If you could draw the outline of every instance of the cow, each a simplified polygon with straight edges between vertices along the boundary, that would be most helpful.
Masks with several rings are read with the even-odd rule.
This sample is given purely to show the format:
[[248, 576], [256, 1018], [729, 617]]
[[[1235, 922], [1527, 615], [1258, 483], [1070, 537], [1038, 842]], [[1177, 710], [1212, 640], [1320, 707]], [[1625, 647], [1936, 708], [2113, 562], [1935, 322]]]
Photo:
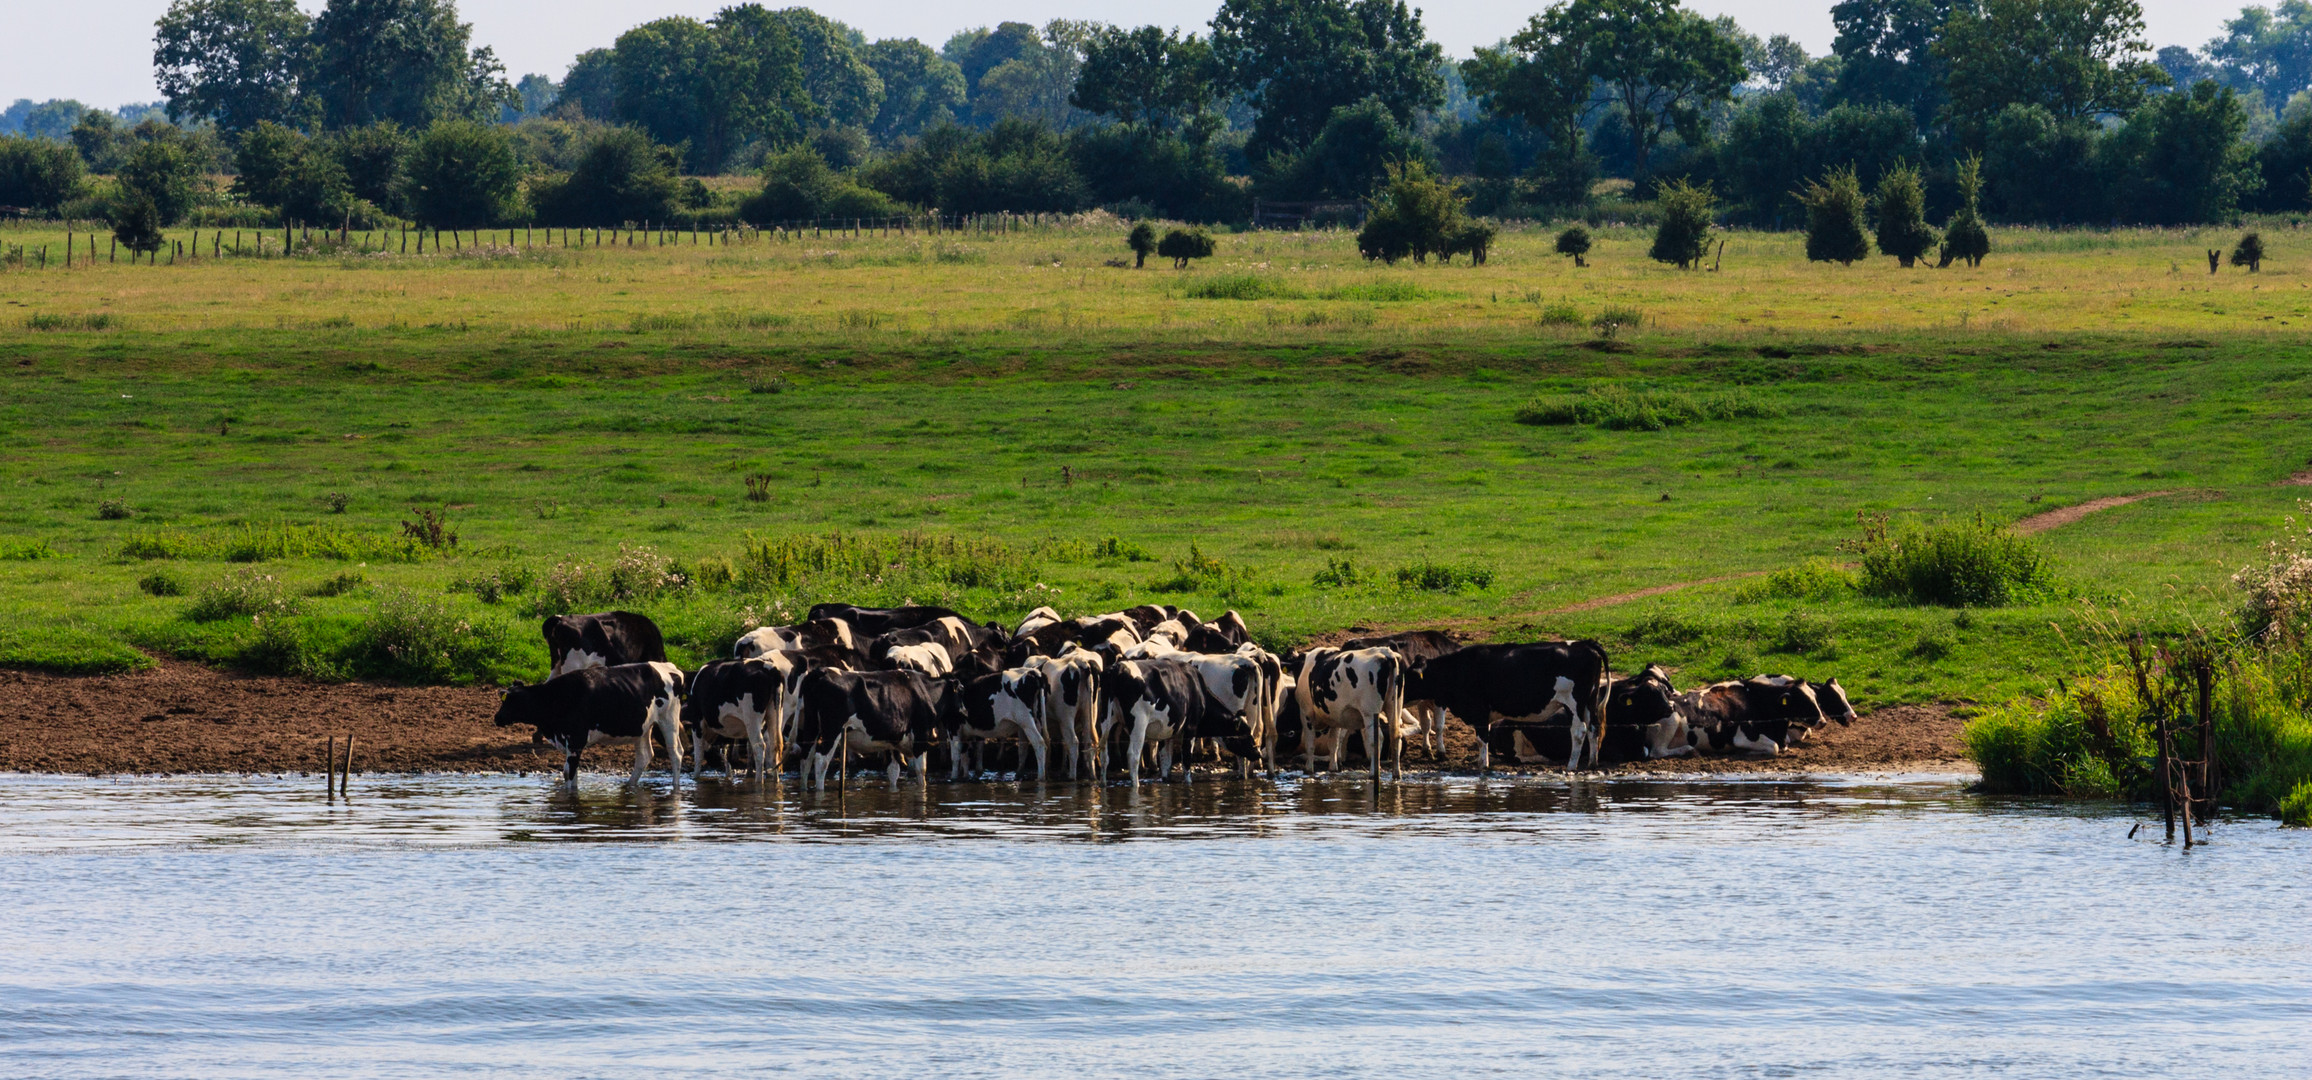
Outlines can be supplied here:
[[[1843, 726], [1850, 726], [1856, 718], [1856, 713], [1842, 686], [1835, 677], [1826, 681], [1805, 683], [1814, 693], [1826, 721], [1834, 721]], [[1784, 675], [1760, 675], [1753, 679], [1773, 685], [1794, 685], [1804, 681], [1794, 676]], [[1806, 742], [1820, 725], [1794, 727], [1790, 732], [1790, 745]]]
[[943, 618], [961, 618], [957, 612], [943, 607], [916, 605], [885, 609], [864, 608], [846, 604], [828, 603], [813, 606], [807, 614], [810, 620], [835, 618], [848, 622], [854, 632], [872, 638], [900, 629], [910, 629]]
[[652, 620], [638, 613], [614, 611], [601, 613], [549, 616], [543, 620], [542, 631], [550, 656], [549, 679], [580, 669], [656, 662], [663, 663], [667, 659], [661, 632]]
[[889, 667], [884, 657], [892, 650], [922, 645], [936, 645], [945, 651], [948, 666], [952, 669], [966, 655], [991, 645], [995, 635], [985, 627], [973, 624], [957, 616], [945, 616], [915, 627], [891, 631], [878, 636], [867, 646], [866, 657], [872, 663]]
[[950, 653], [940, 644], [927, 642], [920, 644], [886, 646], [877, 659], [877, 666], [884, 670], [905, 670], [918, 671], [934, 677], [942, 677], [954, 673], [955, 665]]
[[[1342, 649], [1391, 648], [1414, 667], [1458, 650], [1460, 646], [1445, 631], [1415, 630], [1389, 635], [1352, 638], [1338, 645]], [[1445, 710], [1430, 702], [1409, 702], [1408, 710], [1433, 760], [1442, 758]]]
[[1144, 636], [1160, 623], [1175, 619], [1181, 609], [1171, 605], [1141, 605], [1096, 617], [1102, 619], [1121, 617], [1130, 621], [1135, 625], [1138, 634]]
[[[1042, 724], [1049, 688], [1046, 672], [1040, 665], [1010, 669], [975, 679], [961, 687], [961, 708], [954, 711], [945, 730], [950, 739], [951, 782], [961, 774], [966, 738], [983, 742], [1001, 738], [1021, 738], [1035, 755], [1038, 782], [1047, 779], [1049, 761], [1047, 750], [1049, 743]], [[1019, 778], [1026, 778], [1023, 763]], [[979, 771], [975, 761], [975, 779]]]
[[1082, 640], [1083, 628], [1073, 620], [1043, 624], [1014, 635], [1006, 645], [1002, 655], [1002, 663], [1012, 667], [1020, 666], [1033, 657], [1050, 657], [1058, 655], [1065, 648]]
[[1687, 726], [1678, 706], [1678, 695], [1666, 671], [1658, 665], [1649, 665], [1638, 675], [1612, 681], [1607, 694], [1600, 760], [1604, 763], [1688, 756], [1694, 753]]
[[1232, 652], [1250, 640], [1246, 625], [1238, 612], [1230, 610], [1217, 620], [1195, 626], [1182, 646], [1188, 651], [1215, 654]]
[[1824, 723], [1823, 713], [1812, 687], [1801, 679], [1781, 684], [1755, 679], [1722, 681], [1687, 693], [1679, 698], [1679, 709], [1690, 729], [1693, 747], [1713, 753], [1740, 751], [1756, 756], [1774, 756], [1794, 742], [1790, 734], [1795, 728], [1817, 727]]
[[666, 662], [651, 662], [579, 669], [534, 685], [514, 685], [504, 694], [494, 719], [498, 727], [529, 723], [540, 738], [565, 750], [564, 782], [574, 784], [583, 750], [596, 743], [632, 740], [637, 747], [631, 783], [639, 785], [652, 757], [651, 738], [654, 730], [666, 740], [675, 789], [680, 790], [682, 767], [680, 706], [685, 685], [682, 670]]
[[1479, 765], [1481, 774], [1489, 770], [1491, 749], [1497, 725], [1509, 725], [1509, 729], [1569, 724], [1567, 770], [1577, 769], [1596, 753], [1600, 702], [1607, 685], [1608, 655], [1601, 644], [1587, 639], [1563, 642], [1470, 645], [1418, 665], [1406, 679], [1406, 699], [1431, 703], [1470, 726], [1480, 738]]
[[[1362, 732], [1376, 783], [1388, 751], [1390, 737], [1399, 735], [1397, 720], [1403, 714], [1407, 667], [1402, 657], [1390, 649], [1345, 650], [1322, 646], [1295, 657], [1289, 666], [1294, 682], [1294, 704], [1303, 728], [1301, 738], [1305, 774], [1315, 776], [1315, 746], [1322, 729]], [[1334, 739], [1329, 768], [1338, 772], [1344, 739]], [[1401, 778], [1402, 738], [1398, 738], [1397, 776]]]
[[1107, 661], [1098, 653], [1070, 643], [1057, 656], [1038, 658], [1037, 663], [1046, 673], [1048, 689], [1043, 716], [1046, 740], [1063, 745], [1068, 755], [1067, 776], [1071, 781], [1077, 777], [1077, 760], [1079, 755], [1089, 776], [1100, 776], [1101, 746], [1099, 691]]
[[1227, 721], [1210, 696], [1201, 673], [1189, 664], [1174, 659], [1120, 660], [1106, 669], [1101, 686], [1102, 727], [1114, 731], [1114, 740], [1130, 773], [1131, 786], [1139, 786], [1142, 751], [1151, 744], [1157, 748], [1158, 780], [1169, 782], [1173, 759], [1180, 758], [1185, 783], [1194, 781], [1185, 756], [1188, 740], [1196, 738], [1244, 738], [1248, 734], [1241, 722]]
[[1055, 609], [1047, 606], [1039, 606], [1024, 616], [1009, 636], [1014, 639], [1028, 635], [1045, 626], [1063, 624], [1064, 621]]
[[841, 619], [830, 618], [814, 620], [790, 626], [757, 628], [743, 635], [734, 643], [733, 656], [738, 659], [748, 659], [773, 651], [832, 647], [851, 652], [859, 652], [859, 643], [849, 623]]
[[1253, 763], [1257, 760], [1272, 778], [1275, 773], [1275, 733], [1267, 673], [1258, 657], [1236, 653], [1203, 654], [1180, 652], [1169, 659], [1193, 668], [1203, 681], [1212, 706], [1205, 727], [1241, 729], [1239, 734], [1219, 737], [1222, 745], [1238, 758], [1240, 779], [1248, 776]]
[[1143, 632], [1137, 623], [1120, 615], [1102, 617], [1083, 623], [1078, 640], [1083, 647], [1099, 651], [1110, 661], [1119, 658], [1124, 650], [1143, 641]]
[[801, 681], [797, 743], [806, 753], [806, 783], [824, 791], [827, 770], [853, 749], [890, 753], [889, 780], [895, 788], [904, 762], [910, 762], [917, 778], [924, 778], [928, 750], [939, 741], [939, 732], [953, 727], [952, 718], [960, 703], [959, 685], [951, 679], [935, 679], [915, 671], [847, 672], [814, 668]]
[[692, 674], [681, 711], [682, 724], [692, 732], [694, 769], [703, 769], [710, 736], [718, 740], [747, 743], [751, 774], [758, 782], [783, 765], [788, 694], [806, 667], [787, 652], [772, 652], [756, 658], [714, 660]]

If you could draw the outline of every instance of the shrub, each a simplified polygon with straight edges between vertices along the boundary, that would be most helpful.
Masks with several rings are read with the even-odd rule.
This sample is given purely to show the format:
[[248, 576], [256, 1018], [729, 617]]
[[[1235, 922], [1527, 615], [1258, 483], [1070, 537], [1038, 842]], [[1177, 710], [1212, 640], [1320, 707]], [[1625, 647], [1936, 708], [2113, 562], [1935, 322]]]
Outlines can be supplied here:
[[1586, 266], [1586, 255], [1592, 248], [1592, 237], [1586, 228], [1577, 224], [1566, 229], [1558, 234], [1555, 241], [1555, 251], [1559, 254], [1572, 257], [1577, 268]]
[[1793, 610], [1785, 614], [1769, 647], [1774, 652], [1804, 655], [1811, 655], [1823, 652], [1834, 646], [1834, 626], [1831, 621], [1799, 610]]
[[44, 540], [19, 541], [0, 541], [0, 561], [34, 561], [58, 558], [62, 555]]
[[2265, 249], [2258, 233], [2252, 231], [2243, 235], [2241, 239], [2230, 254], [2229, 260], [2232, 266], [2246, 266], [2252, 274], [2259, 271], [2261, 261], [2265, 255]]
[[1550, 305], [1542, 309], [1537, 317], [1540, 324], [1546, 326], [1579, 326], [1583, 321], [1579, 310], [1568, 304], [1559, 303]]
[[44, 210], [52, 210], [75, 196], [82, 182], [83, 171], [81, 159], [72, 146], [59, 141], [10, 135], [0, 137], [0, 204]]
[[2312, 778], [2308, 778], [2295, 786], [2278, 804], [2277, 813], [2283, 827], [2312, 828]]
[[1215, 252], [1215, 244], [1210, 235], [1200, 230], [1185, 230], [1175, 229], [1167, 232], [1158, 244], [1156, 252], [1159, 256], [1172, 259], [1176, 269], [1184, 269], [1190, 260], [1209, 257]]
[[543, 223], [568, 226], [614, 226], [629, 222], [666, 221], [674, 212], [683, 187], [677, 174], [678, 152], [656, 144], [641, 130], [622, 127], [609, 129], [590, 141], [567, 175], [557, 179], [533, 182], [531, 194], [536, 217]]
[[741, 205], [741, 218], [757, 224], [824, 218], [873, 218], [895, 214], [897, 207], [882, 193], [859, 185], [833, 169], [812, 149], [800, 147], [769, 156], [763, 165], [764, 188]]
[[509, 138], [499, 125], [485, 125], [463, 120], [441, 120], [431, 125], [418, 137], [409, 157], [406, 190], [409, 207], [418, 220], [438, 228], [469, 228], [493, 225], [517, 217], [522, 173]]
[[134, 254], [150, 254], [158, 251], [164, 242], [161, 231], [163, 222], [161, 213], [152, 199], [140, 193], [129, 193], [118, 200], [112, 220], [114, 239]]
[[1989, 251], [1990, 241], [1980, 216], [1981, 160], [1978, 155], [1971, 155], [1957, 165], [1957, 178], [1962, 204], [1950, 221], [1945, 233], [1945, 265], [1953, 258], [1966, 261], [1970, 267], [1978, 266]]
[[1903, 268], [1912, 268], [1917, 260], [1938, 242], [1936, 234], [1924, 218], [1924, 192], [1919, 170], [1907, 164], [1887, 170], [1880, 178], [1876, 192], [1878, 219], [1876, 234], [1877, 245], [1882, 254], [1895, 257]]
[[1469, 590], [1481, 591], [1490, 587], [1496, 578], [1491, 568], [1475, 564], [1451, 565], [1426, 560], [1400, 567], [1394, 572], [1399, 588], [1411, 590], [1458, 593]]
[[1135, 257], [1134, 268], [1143, 268], [1148, 255], [1155, 253], [1157, 245], [1157, 239], [1153, 226], [1144, 220], [1135, 224], [1128, 234], [1127, 244]]
[[1154, 555], [1141, 545], [1115, 537], [1108, 537], [1097, 541], [1094, 545], [1092, 554], [1095, 559], [1118, 559], [1128, 562], [1143, 562], [1154, 561]]
[[477, 623], [458, 614], [442, 601], [425, 598], [398, 588], [383, 595], [353, 637], [347, 660], [355, 673], [366, 677], [392, 679], [411, 683], [464, 684], [485, 676], [512, 651], [512, 636], [503, 625], [494, 621]]
[[186, 617], [196, 622], [215, 622], [231, 618], [291, 614], [296, 609], [280, 579], [251, 567], [231, 572], [225, 577], [202, 588], [187, 609]]
[[1979, 515], [1971, 521], [1944, 521], [1922, 527], [1912, 522], [1896, 532], [1885, 517], [1865, 518], [1862, 539], [1847, 546], [1862, 557], [1861, 588], [1864, 593], [1912, 604], [1989, 607], [2049, 598], [2058, 592], [2051, 560], [2035, 542], [2004, 527], [1989, 525]]
[[1440, 256], [1448, 261], [1456, 254], [1467, 254], [1471, 259], [1473, 265], [1484, 265], [1488, 260], [1490, 248], [1499, 233], [1494, 227], [1477, 222], [1466, 222], [1447, 236], [1445, 245], [1440, 251]]
[[183, 595], [185, 590], [181, 580], [165, 572], [154, 572], [139, 579], [136, 584], [140, 590], [149, 595], [156, 597], [174, 597]]
[[204, 182], [201, 160], [181, 135], [142, 140], [119, 168], [115, 178], [126, 202], [149, 202], [157, 219], [156, 229], [182, 221], [200, 198]]
[[2312, 544], [2312, 531], [2296, 532], [2293, 517], [2283, 538], [2268, 543], [2262, 562], [2241, 569], [2230, 580], [2241, 596], [2236, 615], [2241, 631], [2248, 639], [2261, 644], [2291, 644], [2312, 640]]
[[1152, 591], [1172, 593], [1192, 592], [1233, 599], [1254, 585], [1254, 574], [1249, 568], [1233, 566], [1218, 558], [1202, 552], [1199, 544], [1193, 540], [1188, 555], [1172, 564], [1175, 574], [1173, 578], [1151, 584]]
[[1640, 616], [1622, 636], [1635, 646], [1649, 644], [1667, 646], [1682, 645], [1699, 640], [1706, 635], [1707, 629], [1702, 625], [1682, 618], [1668, 611], [1657, 609]]
[[1715, 197], [1708, 182], [1698, 185], [1679, 180], [1660, 186], [1657, 202], [1660, 221], [1649, 254], [1656, 261], [1675, 264], [1682, 269], [1692, 268], [1705, 258], [1710, 246], [1709, 234], [1715, 210]]
[[310, 590], [310, 595], [317, 597], [328, 598], [343, 596], [360, 588], [366, 584], [366, 578], [363, 573], [348, 571], [339, 573], [320, 582]]
[[1311, 582], [1318, 587], [1351, 588], [1371, 584], [1371, 576], [1362, 571], [1349, 560], [1328, 558], [1325, 567], [1315, 572]]
[[98, 506], [97, 515], [98, 520], [125, 520], [133, 516], [133, 512], [125, 500], [119, 499], [101, 500]]
[[344, 514], [350, 503], [350, 496], [339, 492], [331, 492], [324, 495], [322, 501], [330, 514]]
[[469, 591], [482, 603], [495, 605], [509, 597], [519, 595], [529, 590], [536, 582], [536, 573], [527, 566], [515, 565], [490, 570], [480, 574], [453, 580], [453, 588]]
[[1601, 311], [1592, 321], [1593, 328], [1602, 336], [1609, 339], [1616, 337], [1621, 329], [1634, 329], [1643, 324], [1644, 316], [1640, 309], [1623, 306], [1609, 306]]
[[1387, 181], [1374, 198], [1365, 223], [1357, 237], [1358, 250], [1365, 258], [1392, 264], [1408, 256], [1423, 263], [1430, 254], [1445, 254], [1456, 236], [1467, 224], [1462, 212], [1467, 200], [1456, 192], [1451, 182], [1436, 176], [1419, 160], [1387, 166]]
[[457, 547], [458, 535], [448, 529], [446, 510], [438, 511], [424, 507], [412, 507], [417, 518], [414, 522], [406, 520], [401, 522], [403, 535], [428, 550], [441, 551]]
[[1780, 407], [1740, 389], [1697, 395], [1683, 392], [1633, 390], [1619, 386], [1590, 387], [1584, 394], [1538, 397], [1515, 414], [1516, 423], [1538, 426], [1590, 424], [1613, 430], [1658, 430], [1705, 421], [1782, 416]]
[[1809, 261], [1836, 261], [1846, 266], [1869, 255], [1869, 242], [1866, 232], [1865, 203], [1860, 185], [1852, 166], [1829, 171], [1823, 180], [1811, 182], [1794, 196], [1807, 208], [1806, 251]]
[[1241, 274], [1208, 279], [1190, 284], [1183, 292], [1184, 297], [1198, 299], [1259, 300], [1268, 299], [1296, 299], [1304, 296], [1303, 292], [1276, 279], [1259, 275]]
[[1796, 566], [1775, 571], [1736, 590], [1735, 599], [1738, 603], [1754, 603], [1778, 599], [1805, 600], [1829, 600], [1852, 594], [1860, 582], [1854, 573], [1832, 560], [1816, 558]]

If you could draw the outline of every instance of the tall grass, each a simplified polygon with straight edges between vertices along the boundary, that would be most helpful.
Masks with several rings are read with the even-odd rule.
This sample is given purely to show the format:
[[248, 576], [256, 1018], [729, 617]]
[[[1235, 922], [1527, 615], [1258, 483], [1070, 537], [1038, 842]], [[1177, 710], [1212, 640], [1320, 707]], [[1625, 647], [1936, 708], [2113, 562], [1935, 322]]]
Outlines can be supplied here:
[[1189, 284], [1183, 291], [1183, 296], [1192, 299], [1237, 300], [1292, 299], [1304, 298], [1306, 293], [1272, 277], [1249, 274], [1237, 274], [1204, 279]]
[[150, 529], [130, 533], [113, 552], [120, 560], [210, 559], [234, 562], [252, 562], [296, 558], [323, 558], [344, 561], [387, 562], [415, 562], [433, 553], [412, 538], [368, 533], [338, 526], [298, 524], [278, 520], [208, 529]]
[[877, 584], [889, 579], [925, 580], [962, 588], [1021, 589], [1039, 577], [1039, 563], [1031, 551], [1000, 541], [910, 532], [887, 535], [836, 533], [768, 538], [748, 536], [737, 572], [740, 582], [748, 588], [792, 589], [806, 585], [825, 587], [847, 584]]
[[1640, 390], [1611, 385], [1591, 388], [1581, 394], [1538, 397], [1514, 415], [1517, 423], [1538, 426], [1561, 425], [1594, 425], [1613, 430], [1658, 430], [1706, 421], [1779, 417], [1785, 411], [1778, 405], [1740, 389], [1711, 393]]
[[1913, 522], [1896, 529], [1884, 516], [1864, 518], [1862, 538], [1848, 546], [1861, 556], [1860, 588], [1865, 594], [1920, 605], [1991, 607], [2056, 598], [2061, 592], [2050, 556], [2035, 542], [2002, 526], [1990, 525], [1979, 514], [1972, 520], [1943, 521], [1923, 526]]

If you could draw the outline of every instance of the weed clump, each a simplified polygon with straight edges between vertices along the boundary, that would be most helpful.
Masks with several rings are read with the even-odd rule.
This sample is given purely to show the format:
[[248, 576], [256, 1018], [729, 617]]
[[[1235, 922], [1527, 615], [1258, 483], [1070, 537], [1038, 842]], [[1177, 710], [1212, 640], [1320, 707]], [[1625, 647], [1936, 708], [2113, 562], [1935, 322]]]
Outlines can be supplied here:
[[1686, 392], [1633, 390], [1619, 386], [1590, 387], [1584, 394], [1538, 397], [1514, 415], [1517, 423], [1536, 426], [1591, 424], [1613, 430], [1659, 430], [1703, 421], [1777, 417], [1783, 414], [1780, 407], [1740, 389], [1708, 394], [1690, 394]]
[[1621, 636], [1632, 645], [1648, 645], [1673, 646], [1686, 644], [1702, 639], [1707, 633], [1707, 627], [1665, 610], [1657, 609], [1644, 614]]
[[1217, 557], [1203, 553], [1198, 542], [1192, 541], [1188, 556], [1173, 563], [1174, 577], [1150, 584], [1151, 591], [1170, 593], [1200, 593], [1234, 600], [1255, 584], [1255, 574], [1247, 567], [1232, 565]]
[[215, 622], [238, 617], [277, 616], [294, 613], [295, 606], [281, 581], [272, 575], [261, 573], [254, 568], [244, 568], [230, 573], [225, 577], [203, 587], [187, 608], [186, 617], [195, 622]]
[[2306, 779], [2294, 787], [2279, 803], [2276, 811], [2283, 827], [2312, 828], [2312, 779]]
[[1312, 583], [1318, 587], [1331, 588], [1354, 588], [1371, 584], [1371, 575], [1359, 569], [1351, 560], [1327, 558], [1325, 567], [1315, 572], [1312, 577]]
[[1833, 560], [1815, 558], [1796, 566], [1775, 571], [1758, 580], [1739, 587], [1733, 596], [1737, 603], [1756, 603], [1781, 599], [1823, 601], [1850, 595], [1858, 589], [1858, 575]]
[[318, 583], [310, 590], [309, 595], [324, 598], [332, 598], [346, 595], [357, 590], [367, 584], [366, 576], [358, 572], [348, 571], [339, 573]]
[[181, 580], [165, 572], [155, 572], [139, 579], [137, 583], [139, 590], [151, 596], [164, 598], [184, 595], [185, 588]]
[[133, 516], [133, 512], [125, 500], [120, 499], [102, 500], [98, 505], [97, 516], [99, 520], [111, 521], [125, 520]]
[[1296, 299], [1306, 296], [1303, 292], [1273, 278], [1249, 274], [1239, 274], [1212, 278], [1190, 284], [1184, 291], [1184, 296], [1191, 299], [1236, 300]]
[[1913, 523], [1895, 531], [1884, 516], [1864, 517], [1862, 538], [1846, 545], [1861, 557], [1861, 589], [1865, 594], [1911, 604], [1956, 607], [1991, 607], [2050, 598], [2059, 592], [2051, 559], [2036, 543], [2002, 526], [1989, 525], [1978, 514], [1974, 519], [1940, 522], [1923, 527]]
[[1451, 565], [1426, 560], [1397, 568], [1394, 575], [1400, 589], [1452, 593], [1490, 588], [1496, 578], [1492, 568], [1474, 564]]
[[478, 624], [459, 615], [444, 602], [396, 588], [385, 593], [353, 636], [346, 658], [349, 668], [362, 675], [414, 683], [459, 685], [471, 682], [485, 674], [511, 650], [512, 638], [506, 628], [495, 622]]
[[1834, 625], [1830, 620], [1798, 610], [1792, 610], [1785, 615], [1769, 648], [1772, 652], [1810, 656], [1825, 653], [1835, 648]]
[[0, 542], [0, 561], [36, 561], [61, 557], [60, 553], [43, 540], [33, 540], [20, 542]]

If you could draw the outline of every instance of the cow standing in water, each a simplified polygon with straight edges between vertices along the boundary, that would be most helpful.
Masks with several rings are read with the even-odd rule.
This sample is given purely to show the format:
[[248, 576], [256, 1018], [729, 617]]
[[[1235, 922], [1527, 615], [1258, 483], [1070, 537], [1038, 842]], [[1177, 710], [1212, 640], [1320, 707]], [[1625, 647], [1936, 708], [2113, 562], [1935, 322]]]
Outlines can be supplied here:
[[565, 751], [565, 781], [574, 784], [583, 750], [596, 743], [633, 741], [637, 748], [631, 783], [638, 785], [652, 758], [652, 736], [655, 731], [667, 744], [674, 787], [680, 790], [682, 767], [680, 710], [685, 683], [682, 671], [664, 662], [583, 668], [536, 685], [516, 685], [507, 691], [496, 714], [495, 725], [532, 724], [538, 738]]
[[662, 633], [652, 620], [636, 612], [615, 611], [602, 613], [548, 616], [541, 627], [550, 657], [549, 678], [586, 668], [667, 662]]

